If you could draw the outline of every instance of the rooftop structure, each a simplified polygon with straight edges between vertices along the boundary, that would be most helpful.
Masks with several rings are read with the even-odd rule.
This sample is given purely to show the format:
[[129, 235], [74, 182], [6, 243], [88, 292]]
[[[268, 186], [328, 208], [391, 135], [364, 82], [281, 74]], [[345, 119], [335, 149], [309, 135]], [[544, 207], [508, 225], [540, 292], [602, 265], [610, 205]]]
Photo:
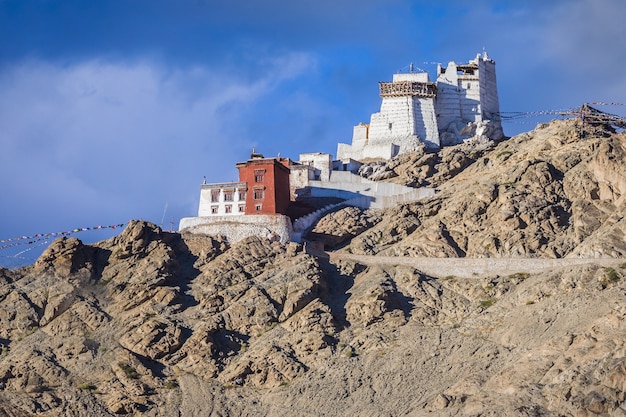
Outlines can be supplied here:
[[474, 136], [485, 136], [491, 139], [499, 139], [503, 136], [499, 116], [499, 107], [495, 71], [495, 62], [484, 53], [468, 63], [458, 65], [451, 61], [446, 68], [438, 65], [436, 82], [431, 82], [427, 72], [414, 72], [412, 65], [409, 73], [394, 74], [392, 82], [379, 82], [382, 101], [380, 111], [371, 115], [370, 124], [361, 123], [353, 128], [352, 144], [338, 144], [337, 156], [338, 160], [376, 158], [389, 159], [397, 155], [412, 151], [422, 146], [437, 148], [443, 145], [452, 145]]

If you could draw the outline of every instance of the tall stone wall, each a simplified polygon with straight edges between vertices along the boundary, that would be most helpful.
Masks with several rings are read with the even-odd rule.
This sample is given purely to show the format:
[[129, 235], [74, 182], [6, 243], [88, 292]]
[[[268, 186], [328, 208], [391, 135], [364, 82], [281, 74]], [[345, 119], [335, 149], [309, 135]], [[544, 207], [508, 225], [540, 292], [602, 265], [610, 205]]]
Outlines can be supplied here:
[[[435, 101], [431, 98], [413, 98], [413, 118], [415, 121], [415, 135], [420, 138], [421, 141], [425, 143], [427, 147], [439, 147], [440, 145], [437, 120], [435, 108]], [[415, 151], [414, 145], [411, 149], [403, 149], [401, 146], [400, 153]]]
[[444, 72], [440, 74], [437, 80], [437, 97], [436, 110], [439, 130], [442, 131], [449, 129], [453, 125], [464, 120], [469, 121], [474, 121], [474, 115], [469, 119], [471, 108], [479, 108], [479, 91], [476, 85], [473, 92], [470, 86], [471, 96], [467, 96], [468, 91], [464, 85], [460, 84], [457, 66], [454, 62], [450, 62]]
[[417, 200], [431, 196], [435, 194], [435, 190], [427, 188], [414, 188], [408, 187], [398, 184], [372, 181], [348, 172], [333, 171], [330, 182], [310, 181], [310, 192], [313, 197], [336, 197], [351, 201], [349, 205], [357, 206], [365, 209], [369, 208], [380, 209], [396, 206], [398, 204]]
[[[390, 159], [398, 154], [414, 151], [423, 142], [430, 147], [436, 147], [440, 146], [434, 100], [430, 98], [403, 96], [399, 97], [383, 97], [380, 112], [372, 114], [370, 123], [367, 129], [362, 124], [355, 128], [352, 145], [338, 144], [337, 158], [343, 160], [350, 158], [361, 160], [367, 158], [377, 158]], [[369, 136], [364, 139], [364, 132]]]
[[397, 138], [404, 137], [415, 134], [413, 103], [412, 97], [383, 97], [380, 112], [372, 114], [369, 132], [369, 140], [370, 144], [374, 144], [379, 140], [396, 137]]
[[495, 62], [491, 61], [481, 60], [479, 64], [480, 70], [480, 100], [483, 114], [484, 114], [489, 118], [499, 120], [499, 100], [498, 96], [495, 66]]

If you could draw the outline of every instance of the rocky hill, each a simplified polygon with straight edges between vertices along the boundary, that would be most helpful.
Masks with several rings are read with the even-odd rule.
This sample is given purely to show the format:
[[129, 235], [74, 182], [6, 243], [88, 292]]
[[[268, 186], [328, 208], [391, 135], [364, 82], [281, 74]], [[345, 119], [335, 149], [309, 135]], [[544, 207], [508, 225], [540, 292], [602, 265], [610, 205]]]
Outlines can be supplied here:
[[[164, 232], [148, 222], [134, 221], [118, 237], [89, 246], [74, 238], [56, 240], [34, 265], [16, 270], [0, 269], [0, 416], [80, 416], [135, 415], [158, 416], [395, 416], [399, 415], [476, 416], [626, 416], [626, 247], [624, 215], [626, 207], [626, 137], [601, 128], [580, 137], [576, 121], [558, 121], [499, 143], [461, 145], [433, 153], [416, 153], [377, 167], [387, 180], [438, 187], [439, 193], [428, 199], [379, 212], [347, 208], [322, 218], [309, 236], [337, 249], [331, 257], [307, 253], [303, 246], [250, 238], [231, 246], [219, 237]], [[612, 257], [611, 264], [570, 265], [535, 274], [522, 270], [460, 278], [446, 272], [428, 275], [413, 267], [384, 261], [397, 256], [466, 257], [528, 257]], [[365, 265], [340, 254], [378, 255]]]

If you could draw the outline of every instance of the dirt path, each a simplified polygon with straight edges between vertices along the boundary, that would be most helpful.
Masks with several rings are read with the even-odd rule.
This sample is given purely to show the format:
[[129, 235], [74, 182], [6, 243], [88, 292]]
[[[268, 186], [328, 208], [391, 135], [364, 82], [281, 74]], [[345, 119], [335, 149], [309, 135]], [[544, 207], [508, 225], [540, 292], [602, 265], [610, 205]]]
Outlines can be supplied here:
[[454, 276], [468, 278], [489, 275], [508, 275], [516, 273], [535, 273], [551, 269], [577, 265], [596, 264], [605, 267], [611, 267], [615, 268], [626, 263], [626, 258], [573, 258], [551, 259], [525, 258], [433, 258], [356, 255], [343, 252], [326, 252], [331, 261], [343, 259], [355, 261], [367, 265], [405, 265], [413, 267], [429, 275], [437, 277]]

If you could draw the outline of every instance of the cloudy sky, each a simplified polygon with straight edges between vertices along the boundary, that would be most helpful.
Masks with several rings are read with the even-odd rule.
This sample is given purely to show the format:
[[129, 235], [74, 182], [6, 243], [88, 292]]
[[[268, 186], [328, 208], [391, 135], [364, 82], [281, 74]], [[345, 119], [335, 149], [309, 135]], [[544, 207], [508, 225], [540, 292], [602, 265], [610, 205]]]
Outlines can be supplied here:
[[[143, 219], [176, 228], [181, 217], [196, 215], [202, 176], [213, 182], [237, 180], [234, 163], [247, 159], [252, 148], [268, 156], [279, 154], [297, 159], [299, 153], [318, 151], [335, 153], [337, 142], [350, 142], [352, 127], [379, 110], [378, 81], [387, 81], [411, 62], [434, 75], [437, 62], [467, 62], [485, 49], [496, 62], [501, 112], [569, 109], [589, 101], [626, 102], [626, 2], [620, 0], [435, 1], [399, 0], [0, 0], [0, 239]], [[31, 260], [41, 248], [32, 244], [0, 249], [0, 265], [14, 266]], [[511, 135], [534, 128], [537, 119], [505, 124], [505, 133]], [[76, 234], [88, 242], [110, 237], [117, 229]]]

